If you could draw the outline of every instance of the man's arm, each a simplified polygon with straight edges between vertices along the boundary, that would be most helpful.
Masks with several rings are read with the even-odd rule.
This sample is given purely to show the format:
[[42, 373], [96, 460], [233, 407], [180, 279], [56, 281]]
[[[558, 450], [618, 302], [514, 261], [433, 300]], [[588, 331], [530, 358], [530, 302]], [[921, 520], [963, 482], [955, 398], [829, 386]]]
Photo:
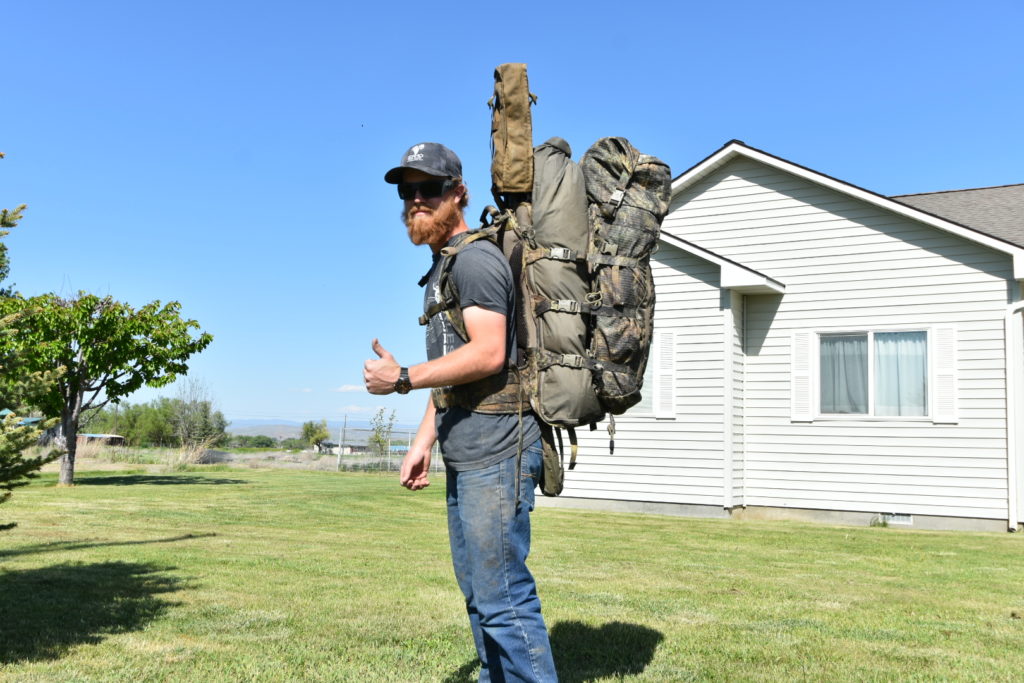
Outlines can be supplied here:
[[[413, 388], [428, 388], [463, 384], [495, 374], [504, 368], [507, 360], [506, 343], [506, 315], [476, 306], [471, 306], [463, 309], [463, 318], [469, 338], [466, 344], [439, 358], [410, 367], [409, 374]], [[380, 359], [367, 360], [364, 364], [364, 381], [369, 392], [373, 394], [387, 394], [394, 391], [394, 383], [399, 378], [400, 366], [393, 356], [374, 338], [373, 349]]]
[[403, 459], [400, 471], [400, 484], [410, 490], [415, 491], [427, 487], [430, 483], [428, 477], [431, 458], [431, 450], [436, 439], [435, 410], [432, 400], [428, 395], [427, 407], [409, 451]]

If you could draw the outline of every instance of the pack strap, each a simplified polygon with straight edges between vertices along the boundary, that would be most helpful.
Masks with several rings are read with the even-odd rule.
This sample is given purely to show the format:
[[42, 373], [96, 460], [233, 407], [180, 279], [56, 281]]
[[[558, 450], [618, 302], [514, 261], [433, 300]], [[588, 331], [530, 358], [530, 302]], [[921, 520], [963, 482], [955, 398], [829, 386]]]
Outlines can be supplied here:
[[626, 190], [629, 184], [633, 174], [633, 170], [627, 167], [622, 170], [608, 201], [602, 203], [600, 209], [603, 217], [609, 221], [613, 220], [624, 199]]
[[594, 369], [599, 372], [603, 371], [605, 372], [622, 373], [631, 374], [635, 372], [635, 368], [627, 365], [614, 363], [604, 360], [599, 361], [593, 361], [592, 364]]
[[590, 309], [591, 314], [600, 317], [617, 317], [636, 318], [639, 308], [634, 306], [628, 307], [600, 306]]
[[[421, 287], [426, 285], [434, 268], [441, 268], [441, 273], [438, 280], [438, 288], [441, 296], [440, 300], [428, 306], [418, 320], [420, 325], [427, 325], [434, 315], [444, 312], [461, 338], [467, 340], [467, 335], [459, 304], [457, 290], [449, 284], [451, 270], [454, 259], [462, 249], [481, 239], [492, 239], [502, 227], [503, 222], [494, 207], [487, 206], [480, 218], [484, 223], [479, 229], [462, 233], [453, 244], [443, 248], [440, 253], [440, 260], [418, 281]], [[487, 223], [487, 217], [491, 217], [492, 221]]]
[[418, 321], [421, 326], [427, 325], [432, 317], [438, 313], [452, 308], [458, 304], [454, 297], [445, 297], [440, 301], [436, 302], [427, 308], [424, 314], [419, 317]]
[[551, 311], [562, 313], [578, 314], [590, 309], [590, 303], [573, 300], [548, 300], [544, 299], [536, 303], [534, 307], [534, 314], [539, 317]]
[[587, 368], [593, 371], [599, 370], [599, 366], [591, 359], [577, 354], [560, 354], [538, 350], [537, 357], [537, 366], [538, 370], [543, 370], [556, 365], [574, 368]]
[[543, 259], [555, 260], [565, 262], [570, 262], [574, 261], [585, 262], [587, 259], [583, 252], [563, 247], [538, 247], [527, 250], [524, 256], [525, 264], [530, 264]]
[[588, 262], [593, 265], [604, 265], [624, 267], [636, 267], [641, 265], [640, 259], [632, 257], [603, 254], [593, 254], [588, 257]]
[[490, 414], [516, 414], [525, 409], [523, 402], [525, 394], [521, 389], [522, 382], [519, 369], [511, 365], [502, 372], [465, 384], [432, 389], [432, 398], [435, 408], [441, 410], [456, 406], [472, 411]]
[[568, 427], [566, 430], [568, 434], [570, 442], [570, 448], [571, 454], [570, 459], [569, 470], [574, 470], [578, 453], [578, 439], [574, 428]]

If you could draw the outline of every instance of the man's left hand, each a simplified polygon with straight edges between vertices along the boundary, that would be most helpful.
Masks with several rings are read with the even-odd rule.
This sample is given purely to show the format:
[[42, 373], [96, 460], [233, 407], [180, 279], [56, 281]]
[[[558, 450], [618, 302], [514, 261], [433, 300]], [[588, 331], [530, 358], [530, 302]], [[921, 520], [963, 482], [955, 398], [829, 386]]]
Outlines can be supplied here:
[[394, 385], [400, 375], [400, 367], [392, 355], [380, 343], [378, 339], [374, 338], [372, 344], [372, 348], [379, 358], [365, 361], [364, 366], [364, 383], [369, 393], [380, 395], [388, 394], [394, 392]]

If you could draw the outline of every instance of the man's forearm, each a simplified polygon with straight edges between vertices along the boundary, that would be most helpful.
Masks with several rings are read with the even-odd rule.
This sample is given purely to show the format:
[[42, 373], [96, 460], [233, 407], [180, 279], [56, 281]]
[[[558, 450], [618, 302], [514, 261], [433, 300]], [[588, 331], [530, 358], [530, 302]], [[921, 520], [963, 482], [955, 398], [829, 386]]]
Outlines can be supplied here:
[[416, 449], [422, 449], [429, 452], [436, 440], [435, 409], [432, 398], [428, 395], [426, 409], [418, 428], [411, 448]]
[[504, 362], [496, 363], [493, 353], [479, 353], [471, 341], [465, 345], [439, 358], [416, 365], [409, 368], [409, 376], [414, 389], [439, 387], [464, 384], [496, 374], [505, 366]]

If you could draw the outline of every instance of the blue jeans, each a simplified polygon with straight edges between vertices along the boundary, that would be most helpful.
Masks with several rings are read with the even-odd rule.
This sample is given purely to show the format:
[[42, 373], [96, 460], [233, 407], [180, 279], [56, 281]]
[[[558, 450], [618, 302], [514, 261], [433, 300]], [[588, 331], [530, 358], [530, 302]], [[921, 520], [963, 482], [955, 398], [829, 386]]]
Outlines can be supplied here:
[[464, 595], [475, 644], [481, 663], [480, 681], [498, 683], [506, 681], [556, 681], [557, 677], [535, 582], [526, 565], [530, 547], [530, 512], [534, 506], [534, 490], [541, 472], [541, 444], [539, 440], [523, 451], [519, 505], [514, 502], [516, 463], [514, 456], [488, 468], [458, 472], [448, 469], [446, 481], [449, 534], [454, 568], [459, 586]]

